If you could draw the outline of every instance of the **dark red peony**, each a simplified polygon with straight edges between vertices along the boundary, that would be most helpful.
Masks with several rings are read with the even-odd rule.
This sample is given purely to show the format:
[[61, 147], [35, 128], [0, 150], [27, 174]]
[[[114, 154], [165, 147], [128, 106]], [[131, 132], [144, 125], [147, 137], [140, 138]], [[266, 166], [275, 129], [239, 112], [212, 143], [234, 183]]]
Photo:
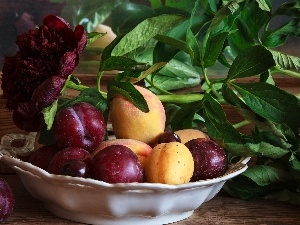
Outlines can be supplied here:
[[39, 130], [42, 119], [41, 111], [44, 107], [52, 104], [60, 95], [60, 93], [68, 77], [79, 63], [79, 59], [87, 43], [87, 36], [83, 26], [77, 25], [73, 31], [68, 23], [61, 18], [53, 15], [44, 17], [42, 25], [35, 29], [18, 35], [16, 43], [20, 49], [13, 57], [5, 57], [3, 68], [2, 83], [3, 97], [7, 100], [6, 107], [10, 110], [14, 110], [14, 122], [20, 128], [27, 131], [35, 131]]

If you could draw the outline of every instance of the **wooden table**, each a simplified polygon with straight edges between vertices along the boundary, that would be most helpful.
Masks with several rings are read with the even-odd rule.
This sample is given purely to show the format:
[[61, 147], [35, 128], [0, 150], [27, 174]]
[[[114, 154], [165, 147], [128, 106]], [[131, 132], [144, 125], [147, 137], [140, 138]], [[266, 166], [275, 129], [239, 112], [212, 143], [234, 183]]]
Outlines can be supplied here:
[[[297, 206], [283, 202], [279, 202], [262, 199], [257, 199], [249, 201], [242, 200], [230, 197], [220, 192], [217, 196], [197, 209], [192, 216], [185, 220], [175, 223], [177, 225], [187, 224], [191, 225], [208, 224], [255, 224], [265, 225], [300, 224], [300, 206]], [[7, 180], [14, 192], [16, 203], [13, 214], [2, 224], [16, 225], [25, 224], [31, 225], [48, 224], [58, 225], [67, 224], [80, 224], [59, 218], [55, 216], [50, 212], [45, 209], [42, 202], [34, 198], [26, 191], [19, 178], [10, 168], [0, 162], [0, 177]], [[4, 109], [5, 101], [0, 98], [0, 137], [7, 133], [18, 132], [22, 132], [15, 127], [11, 119], [11, 113]], [[294, 93], [300, 93], [300, 81], [296, 79], [285, 79], [279, 78], [281, 86]], [[235, 114], [230, 113], [232, 121], [238, 121], [239, 117]]]

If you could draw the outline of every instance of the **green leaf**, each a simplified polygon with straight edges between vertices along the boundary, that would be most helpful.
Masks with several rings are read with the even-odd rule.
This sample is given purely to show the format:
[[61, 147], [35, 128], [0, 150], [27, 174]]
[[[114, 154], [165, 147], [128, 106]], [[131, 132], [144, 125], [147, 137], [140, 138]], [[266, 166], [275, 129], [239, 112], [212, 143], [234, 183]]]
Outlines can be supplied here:
[[190, 15], [190, 11], [187, 11], [187, 8], [183, 8], [171, 7], [166, 5], [158, 8], [155, 8], [154, 11], [156, 16], [161, 15], [168, 14], [177, 15], [181, 15], [187, 17], [191, 16]]
[[295, 130], [297, 130], [300, 124], [300, 120], [298, 118], [300, 114], [300, 100], [293, 95], [275, 86], [274, 86], [267, 83], [257, 82], [255, 83], [232, 83], [232, 84], [242, 97], [246, 104], [255, 112], [261, 116], [276, 123], [282, 124], [286, 124]]
[[177, 15], [160, 15], [160, 16], [149, 18], [145, 20], [139, 24], [132, 30], [124, 36], [121, 40], [114, 48], [111, 53], [112, 56], [121, 56], [126, 54], [141, 46], [152, 38], [158, 34], [162, 34], [170, 29], [177, 24], [184, 20], [185, 18], [181, 16]]
[[264, 32], [261, 39], [262, 43], [265, 47], [272, 48], [280, 46], [284, 44], [290, 35], [291, 36], [295, 36], [299, 37], [300, 35], [300, 24], [299, 26], [300, 21], [298, 17], [297, 19], [293, 19], [284, 25], [276, 29], [271, 30]]
[[247, 146], [246, 144], [240, 143], [230, 142], [232, 143], [228, 142], [225, 145], [225, 147], [227, 151], [235, 156], [245, 157], [252, 156], [254, 155], [252, 154], [251, 154], [250, 150]]
[[154, 64], [146, 70], [142, 72], [140, 76], [137, 78], [130, 79], [131, 84], [132, 83], [135, 83], [139, 81], [140, 81], [148, 76], [152, 75], [150, 74], [155, 74], [158, 70], [162, 70], [160, 69], [162, 68], [168, 63], [164, 62], [159, 62], [161, 63], [156, 63]]
[[191, 60], [194, 66], [195, 65], [199, 65], [200, 63], [200, 49], [198, 43], [198, 41], [196, 37], [192, 32], [193, 31], [189, 30], [187, 32], [186, 42], [188, 43], [189, 47], [189, 53]]
[[42, 112], [44, 116], [44, 121], [46, 125], [48, 131], [49, 130], [50, 130], [53, 124], [54, 119], [57, 111], [58, 105], [58, 100], [55, 100], [50, 106], [46, 107], [42, 110]]
[[119, 43], [123, 36], [119, 35], [121, 36], [117, 36], [109, 45], [105, 47], [102, 53], [100, 62], [100, 71], [104, 71], [101, 68], [103, 68], [106, 61], [107, 60], [111, 57], [111, 53], [116, 45]]
[[224, 83], [225, 78], [218, 78], [210, 80], [210, 84], [208, 85], [206, 81], [202, 81], [201, 84], [202, 82], [201, 89], [204, 91], [210, 91], [211, 89], [215, 89], [213, 90], [217, 91], [221, 90]]
[[157, 35], [154, 37], [158, 42], [155, 47], [153, 54], [154, 62], [167, 61], [171, 59], [177, 54], [180, 49], [188, 54], [189, 54], [189, 47], [186, 42], [186, 38], [187, 30], [191, 29], [193, 33], [197, 33], [199, 30], [203, 29], [208, 22], [210, 18], [205, 14], [198, 14], [200, 15], [195, 15], [193, 20], [189, 19], [184, 21], [173, 28], [164, 35]]
[[210, 136], [216, 139], [221, 140], [225, 143], [243, 143], [243, 141], [241, 135], [231, 124], [228, 120], [224, 111], [222, 107], [219, 102], [214, 99], [210, 94], [206, 93], [203, 100], [203, 105], [205, 124], [208, 131], [209, 136]]
[[52, 131], [50, 128], [50, 130], [48, 129], [46, 124], [43, 124], [41, 129], [39, 138], [38, 143], [44, 145], [50, 145], [55, 144], [55, 141], [53, 137]]
[[259, 130], [270, 132], [276, 136], [277, 138], [281, 138], [286, 140], [285, 136], [280, 129], [277, 128], [276, 125], [268, 120], [263, 119], [254, 112], [248, 109], [244, 108], [237, 108], [237, 112], [241, 115], [248, 121], [255, 125]]
[[289, 153], [289, 151], [285, 149], [278, 147], [262, 141], [262, 142], [254, 144], [255, 143], [247, 143], [246, 145], [249, 150], [250, 153], [258, 156], [267, 157], [273, 159], [277, 159], [282, 157], [288, 153]]
[[221, 23], [230, 15], [237, 11], [240, 7], [239, 3], [243, 2], [245, 0], [233, 0], [231, 1], [219, 10], [217, 12], [212, 20], [207, 32], [208, 33], [209, 33], [217, 27], [218, 27], [220, 23]]
[[166, 115], [166, 127], [171, 125], [171, 122], [173, 118], [176, 113], [180, 108], [181, 107], [177, 105], [172, 103], [165, 103], [164, 106], [165, 111]]
[[[276, 130], [274, 129], [275, 132], [271, 131], [259, 131], [259, 132], [256, 130], [257, 133], [252, 136], [255, 142], [257, 143], [266, 142], [274, 146], [281, 148], [277, 150], [281, 151], [281, 149], [291, 151], [292, 144], [288, 142], [287, 138], [284, 135], [279, 129]], [[282, 137], [277, 136], [275, 133], [280, 133]]]
[[221, 33], [214, 35], [210, 35], [206, 43], [205, 51], [203, 59], [204, 63], [204, 67], [207, 68], [213, 66], [218, 58], [223, 48], [224, 42], [228, 35], [228, 32], [223, 32], [225, 33]]
[[101, 63], [101, 65], [100, 70], [104, 71], [105, 69], [106, 71], [113, 70], [117, 70], [121, 71], [128, 70], [141, 70], [139, 71], [145, 70], [148, 68], [147, 64], [141, 63], [138, 62], [130, 58], [122, 56], [112, 56]]
[[242, 157], [257, 155], [255, 156], [263, 157], [267, 157], [271, 159], [277, 159], [282, 157], [288, 153], [289, 153], [289, 151], [285, 149], [278, 147], [275, 146], [271, 144], [262, 141], [258, 143], [250, 143], [250, 142], [242, 144], [236, 143], [225, 143], [226, 149], [226, 150], [234, 155], [239, 156], [244, 156]]
[[232, 79], [248, 77], [252, 76], [257, 75], [264, 72], [270, 68], [275, 65], [273, 57], [270, 51], [259, 45], [257, 45], [248, 48], [240, 53], [235, 59], [232, 64], [232, 65], [229, 70], [228, 73], [227, 79]]
[[247, 179], [247, 178], [242, 176], [238, 176], [232, 180], [227, 181], [223, 187], [224, 190], [231, 195], [239, 198], [248, 200], [251, 199], [259, 197], [263, 197], [272, 193], [275, 193], [284, 189], [296, 190], [298, 188], [298, 184], [294, 181], [293, 180], [286, 182], [279, 182], [273, 183], [269, 185], [264, 186], [260, 186], [251, 180]]
[[237, 93], [232, 90], [228, 84], [229, 83], [223, 83], [222, 88], [222, 95], [225, 101], [230, 104], [234, 106], [236, 106], [242, 109], [243, 108], [248, 108], [248, 107], [240, 98], [237, 94]]
[[254, 45], [254, 40], [248, 37], [250, 37], [249, 32], [245, 31], [246, 28], [243, 22], [239, 19], [238, 18], [232, 28], [233, 30], [229, 35], [227, 39], [230, 47], [230, 49], [234, 57], [235, 57], [242, 51]]
[[298, 192], [293, 192], [287, 189], [283, 189], [282, 191], [266, 195], [264, 198], [267, 199], [272, 199], [272, 200], [288, 202], [295, 205], [300, 205], [300, 193]]
[[194, 6], [194, 2], [196, 2], [196, 0], [186, 0], [182, 1], [174, 0], [165, 0], [165, 5], [168, 6], [181, 9], [184, 9], [188, 11], [192, 11], [192, 10]]
[[87, 46], [91, 45], [91, 44], [100, 38], [106, 35], [106, 33], [90, 32], [89, 34], [88, 32], [88, 37]]
[[286, 182], [292, 179], [292, 177], [288, 170], [285, 169], [287, 168], [283, 168], [282, 165], [278, 164], [271, 164], [267, 165], [258, 165], [251, 167], [249, 167], [246, 171], [242, 173], [242, 176], [248, 177], [250, 179], [260, 186], [266, 186], [272, 183], [281, 182]]
[[259, 1], [254, 1], [251, 3], [246, 6], [248, 7], [243, 8], [243, 9], [238, 20], [241, 27], [242, 25], [244, 29], [241, 29], [242, 33], [241, 33], [249, 42], [253, 42], [253, 40], [258, 40], [259, 32], [261, 31], [262, 27], [266, 25], [266, 24], [269, 19], [270, 13], [270, 8], [268, 4], [263, 0]]
[[135, 106], [143, 112], [147, 113], [148, 111], [149, 113], [149, 108], [146, 101], [141, 93], [129, 82], [119, 82], [115, 80], [113, 80], [108, 83], [107, 89], [108, 88], [107, 96], [107, 100], [110, 101], [114, 96], [119, 94], [126, 98], [129, 101]]
[[150, 7], [144, 4], [140, 4], [129, 2], [122, 2], [122, 4], [119, 4], [112, 10], [110, 18], [111, 20], [111, 24], [112, 28], [117, 35], [122, 35], [129, 32], [130, 31], [141, 22], [146, 19], [155, 16], [154, 10]]
[[193, 33], [192, 29], [191, 29], [195, 14], [197, 9], [199, 5], [199, 1], [196, 1], [190, 17], [190, 22], [189, 26], [187, 30], [186, 37], [186, 42], [189, 48], [189, 54], [193, 65], [199, 65], [201, 57], [200, 54], [200, 50], [199, 46], [198, 41], [195, 34]]
[[148, 79], [152, 81], [155, 86], [165, 90], [173, 90], [177, 89], [194, 87], [200, 83], [200, 75], [196, 68], [181, 61], [176, 59], [172, 59], [153, 77], [149, 76]]
[[164, 35], [156, 35], [154, 38], [160, 42], [167, 44], [171, 46], [177, 47], [178, 49], [183, 51], [187, 53], [189, 53], [189, 48], [186, 42], [185, 42], [181, 40], [175, 39], [175, 38]]
[[258, 4], [260, 9], [265, 10], [263, 11], [271, 12], [272, 8], [272, 6], [268, 0], [256, 0], [256, 1]]
[[279, 15], [285, 15], [293, 18], [297, 18], [299, 17], [300, 9], [300, 3], [299, 1], [296, 1], [292, 2], [285, 2], [280, 6], [277, 9], [272, 15], [273, 17]]
[[289, 157], [290, 170], [295, 179], [300, 180], [300, 162], [297, 158], [295, 154], [293, 154], [295, 153], [291, 154], [290, 159]]
[[106, 109], [107, 103], [107, 101], [106, 100], [96, 88], [92, 88], [90, 87], [80, 92], [80, 93], [77, 97], [69, 99], [68, 99], [59, 104], [58, 111], [62, 109], [70, 106], [78, 102], [86, 102], [91, 104], [97, 108], [102, 112]]
[[270, 50], [270, 51], [273, 56], [275, 62], [278, 67], [285, 69], [294, 69], [298, 70], [300, 67], [300, 57], [293, 56], [283, 53], [276, 51]]
[[202, 104], [201, 101], [198, 101], [196, 102], [185, 104], [176, 112], [172, 119], [171, 123], [171, 127], [173, 131], [184, 129], [192, 128], [193, 122], [196, 112], [200, 109]]

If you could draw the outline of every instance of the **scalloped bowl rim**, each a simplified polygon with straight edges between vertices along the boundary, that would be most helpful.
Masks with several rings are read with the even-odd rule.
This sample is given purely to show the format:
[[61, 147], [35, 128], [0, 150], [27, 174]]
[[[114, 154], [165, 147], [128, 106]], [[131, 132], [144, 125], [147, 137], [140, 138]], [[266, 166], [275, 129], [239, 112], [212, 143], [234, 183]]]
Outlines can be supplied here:
[[210, 185], [224, 181], [228, 180], [238, 175], [243, 172], [248, 168], [247, 163], [251, 157], [247, 157], [242, 160], [238, 163], [241, 167], [234, 171], [229, 173], [227, 172], [222, 176], [216, 178], [191, 182], [180, 184], [172, 185], [174, 184], [150, 183], [115, 183], [113, 184], [89, 178], [85, 178], [75, 177], [60, 175], [51, 174], [44, 170], [31, 164], [12, 157], [0, 154], [0, 160], [1, 160], [14, 169], [19, 170], [27, 171], [34, 175], [44, 179], [53, 182], [57, 182], [61, 183], [62, 181], [74, 184], [83, 185], [96, 186], [108, 188], [138, 189], [144, 188], [149, 189], [183, 189], [197, 187], [201, 186]]

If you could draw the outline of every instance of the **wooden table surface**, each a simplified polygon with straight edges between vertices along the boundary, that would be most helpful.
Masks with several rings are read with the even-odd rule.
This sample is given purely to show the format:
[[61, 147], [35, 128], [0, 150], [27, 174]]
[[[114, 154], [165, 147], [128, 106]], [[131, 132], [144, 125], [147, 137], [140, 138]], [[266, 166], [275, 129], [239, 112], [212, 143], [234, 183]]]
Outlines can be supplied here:
[[[215, 198], [205, 203], [194, 212], [192, 216], [187, 219], [173, 224], [180, 225], [187, 224], [191, 225], [196, 224], [254, 224], [265, 225], [300, 224], [300, 206], [293, 205], [283, 202], [279, 202], [262, 199], [257, 199], [249, 201], [242, 200], [230, 197], [220, 192]], [[0, 177], [6, 180], [10, 185], [14, 192], [16, 204], [13, 214], [5, 221], [1, 224], [13, 225], [28, 224], [32, 225], [47, 224], [59, 225], [66, 224], [80, 224], [59, 218], [55, 216], [50, 212], [45, 209], [42, 202], [32, 197], [23, 186], [18, 176], [9, 168], [0, 161]], [[5, 101], [0, 98], [0, 137], [7, 133], [18, 132], [22, 132], [13, 125], [11, 118], [11, 113], [4, 109]], [[294, 93], [300, 93], [300, 84], [299, 80], [290, 79], [292, 80], [281, 80], [283, 87]], [[237, 115], [231, 114], [232, 120], [239, 120]]]

